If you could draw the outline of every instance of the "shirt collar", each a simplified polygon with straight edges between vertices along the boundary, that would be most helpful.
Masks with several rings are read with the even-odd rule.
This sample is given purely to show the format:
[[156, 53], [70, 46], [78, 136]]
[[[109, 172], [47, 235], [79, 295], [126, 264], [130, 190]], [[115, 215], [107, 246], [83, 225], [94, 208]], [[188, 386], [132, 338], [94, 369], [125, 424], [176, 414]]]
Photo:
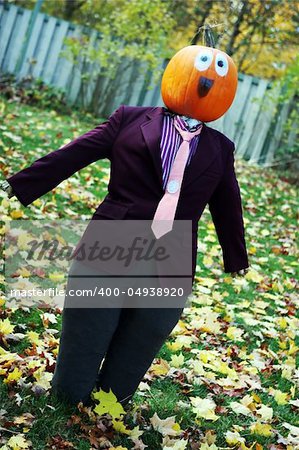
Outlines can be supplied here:
[[178, 121], [182, 129], [190, 131], [195, 131], [201, 126], [202, 122], [192, 118], [190, 118], [186, 116], [176, 114], [172, 112], [168, 109], [164, 107], [163, 108], [164, 115], [169, 115], [173, 120], [176, 116]]

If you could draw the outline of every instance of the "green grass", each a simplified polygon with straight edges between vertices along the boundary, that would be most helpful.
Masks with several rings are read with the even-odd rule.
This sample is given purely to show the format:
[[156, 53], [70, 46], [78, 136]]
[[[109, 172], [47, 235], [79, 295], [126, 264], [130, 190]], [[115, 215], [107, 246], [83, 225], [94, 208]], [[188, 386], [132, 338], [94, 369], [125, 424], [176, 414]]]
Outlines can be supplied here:
[[[236, 160], [236, 170], [242, 196], [247, 245], [252, 271], [244, 278], [233, 279], [223, 271], [222, 252], [207, 208], [200, 221], [198, 237], [199, 247], [194, 295], [197, 301], [191, 309], [185, 310], [180, 322], [186, 329], [175, 328], [157, 355], [156, 362], [165, 361], [172, 367], [172, 355], [184, 354], [183, 370], [168, 376], [150, 370], [150, 392], [137, 391], [133, 401], [138, 414], [128, 413], [125, 419], [126, 426], [131, 430], [139, 424], [143, 433], [140, 438], [150, 450], [162, 449], [162, 434], [151, 426], [150, 420], [156, 412], [161, 420], [173, 416], [183, 432], [174, 439], [189, 439], [188, 450], [194, 440], [199, 446], [208, 440], [209, 432], [215, 435], [215, 445], [220, 448], [229, 448], [224, 435], [228, 431], [237, 431], [245, 438], [248, 448], [266, 449], [278, 444], [280, 435], [287, 438], [289, 431], [283, 426], [284, 422], [299, 427], [298, 409], [289, 402], [298, 397], [298, 356], [299, 338], [298, 301], [296, 295], [296, 280], [298, 273], [298, 253], [296, 245], [296, 188], [281, 180], [274, 171], [250, 165], [243, 161]], [[35, 395], [29, 387], [21, 387], [20, 382], [4, 383], [7, 376], [18, 364], [17, 360], [11, 367], [2, 364], [0, 387], [1, 408], [6, 411], [0, 417], [2, 431], [1, 446], [13, 435], [24, 432], [26, 439], [31, 441], [33, 450], [46, 449], [49, 438], [58, 437], [73, 444], [73, 448], [84, 450], [90, 449], [86, 431], [77, 424], [68, 425], [71, 415], [78, 415], [86, 426], [97, 428], [87, 414], [65, 404], [47, 392]], [[62, 116], [51, 110], [40, 109], [12, 102], [8, 103], [0, 97], [4, 119], [0, 123], [0, 161], [4, 178], [17, 172], [37, 159], [96, 126], [103, 119], [77, 113], [70, 116]], [[40, 219], [46, 216], [53, 218], [83, 218], [89, 220], [95, 208], [105, 196], [109, 173], [109, 161], [100, 160], [82, 169], [60, 185], [25, 208], [16, 199], [9, 201], [0, 192], [0, 213], [2, 218]], [[12, 334], [36, 331], [45, 346], [44, 350], [55, 358], [61, 325], [61, 316], [57, 311], [33, 308], [12, 310], [3, 304], [0, 321], [7, 318], [15, 327]], [[244, 377], [257, 383], [254, 388], [226, 389], [221, 385], [227, 374], [203, 361], [205, 376], [193, 373], [193, 364], [201, 360], [196, 351], [218, 351], [217, 361], [225, 363], [237, 374], [234, 384]], [[35, 382], [34, 376], [28, 372], [29, 356], [37, 350], [27, 336], [18, 341], [8, 340], [0, 332], [1, 348], [22, 355], [25, 362], [20, 367], [23, 383]], [[197, 418], [190, 401], [190, 397], [211, 398], [216, 403], [218, 420], [214, 421], [204, 418]], [[259, 419], [257, 412], [260, 404], [273, 408], [273, 418], [262, 422], [271, 425], [274, 434], [270, 437], [250, 432], [250, 425]], [[252, 396], [252, 414], [247, 416], [235, 412], [230, 406], [231, 401], [239, 402], [246, 396]], [[58, 322], [49, 324], [49, 328], [58, 330], [51, 343], [43, 338], [46, 328], [41, 317], [44, 312], [54, 313]], [[216, 322], [221, 328], [207, 331], [200, 321], [206, 308], [218, 315]], [[109, 438], [115, 447], [134, 448], [132, 440], [124, 434], [113, 431]], [[24, 413], [31, 413], [34, 417], [31, 427], [13, 422]], [[233, 326], [244, 330], [240, 339], [231, 340], [226, 333], [228, 328]], [[287, 394], [286, 404], [279, 404], [271, 394], [271, 388]], [[178, 338], [185, 335], [197, 337], [197, 341], [175, 348]], [[209, 278], [216, 281], [207, 294], [201, 293], [201, 286], [209, 283]], [[45, 287], [55, 284], [53, 280], [45, 279]], [[36, 276], [29, 279], [38, 284], [40, 279]], [[296, 449], [295, 444], [290, 444], [287, 450]], [[38, 354], [36, 358], [44, 361], [43, 355]], [[264, 359], [258, 362], [258, 355]]]

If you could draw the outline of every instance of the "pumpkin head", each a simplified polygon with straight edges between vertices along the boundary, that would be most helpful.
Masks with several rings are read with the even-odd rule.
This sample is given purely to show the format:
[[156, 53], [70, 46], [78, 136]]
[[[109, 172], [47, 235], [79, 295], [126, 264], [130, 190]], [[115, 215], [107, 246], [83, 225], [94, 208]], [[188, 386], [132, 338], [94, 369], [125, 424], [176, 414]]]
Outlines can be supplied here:
[[237, 69], [232, 59], [224, 52], [211, 47], [195, 45], [191, 45], [184, 48], [177, 52], [168, 63], [163, 75], [161, 85], [161, 94], [164, 102], [168, 109], [178, 114], [185, 115], [191, 117], [200, 121], [207, 122], [215, 120], [222, 116], [230, 107], [234, 99], [237, 87], [238, 77]]

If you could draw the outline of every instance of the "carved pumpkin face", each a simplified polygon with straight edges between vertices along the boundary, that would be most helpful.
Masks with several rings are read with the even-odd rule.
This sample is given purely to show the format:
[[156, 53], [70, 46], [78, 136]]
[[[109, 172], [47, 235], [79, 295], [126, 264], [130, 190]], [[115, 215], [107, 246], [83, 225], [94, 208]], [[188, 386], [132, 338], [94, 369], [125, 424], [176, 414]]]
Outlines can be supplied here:
[[215, 120], [222, 116], [230, 107], [234, 99], [237, 87], [238, 78], [237, 69], [232, 59], [226, 53], [214, 48], [204, 46], [192, 45], [184, 48], [177, 52], [168, 63], [163, 75], [161, 85], [161, 92], [162, 98], [167, 108], [176, 113], [194, 118], [200, 121], [207, 122]]

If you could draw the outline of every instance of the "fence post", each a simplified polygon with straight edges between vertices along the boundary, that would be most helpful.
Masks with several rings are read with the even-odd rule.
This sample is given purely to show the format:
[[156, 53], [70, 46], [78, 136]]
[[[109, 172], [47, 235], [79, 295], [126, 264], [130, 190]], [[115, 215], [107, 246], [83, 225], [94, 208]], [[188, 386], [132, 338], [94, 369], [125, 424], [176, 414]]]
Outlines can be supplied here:
[[36, 0], [36, 2], [33, 10], [32, 11], [30, 19], [26, 33], [20, 53], [20, 55], [17, 62], [15, 70], [17, 80], [19, 81], [21, 72], [21, 68], [23, 64], [28, 46], [32, 31], [38, 14], [44, 1], [45, 0]]

